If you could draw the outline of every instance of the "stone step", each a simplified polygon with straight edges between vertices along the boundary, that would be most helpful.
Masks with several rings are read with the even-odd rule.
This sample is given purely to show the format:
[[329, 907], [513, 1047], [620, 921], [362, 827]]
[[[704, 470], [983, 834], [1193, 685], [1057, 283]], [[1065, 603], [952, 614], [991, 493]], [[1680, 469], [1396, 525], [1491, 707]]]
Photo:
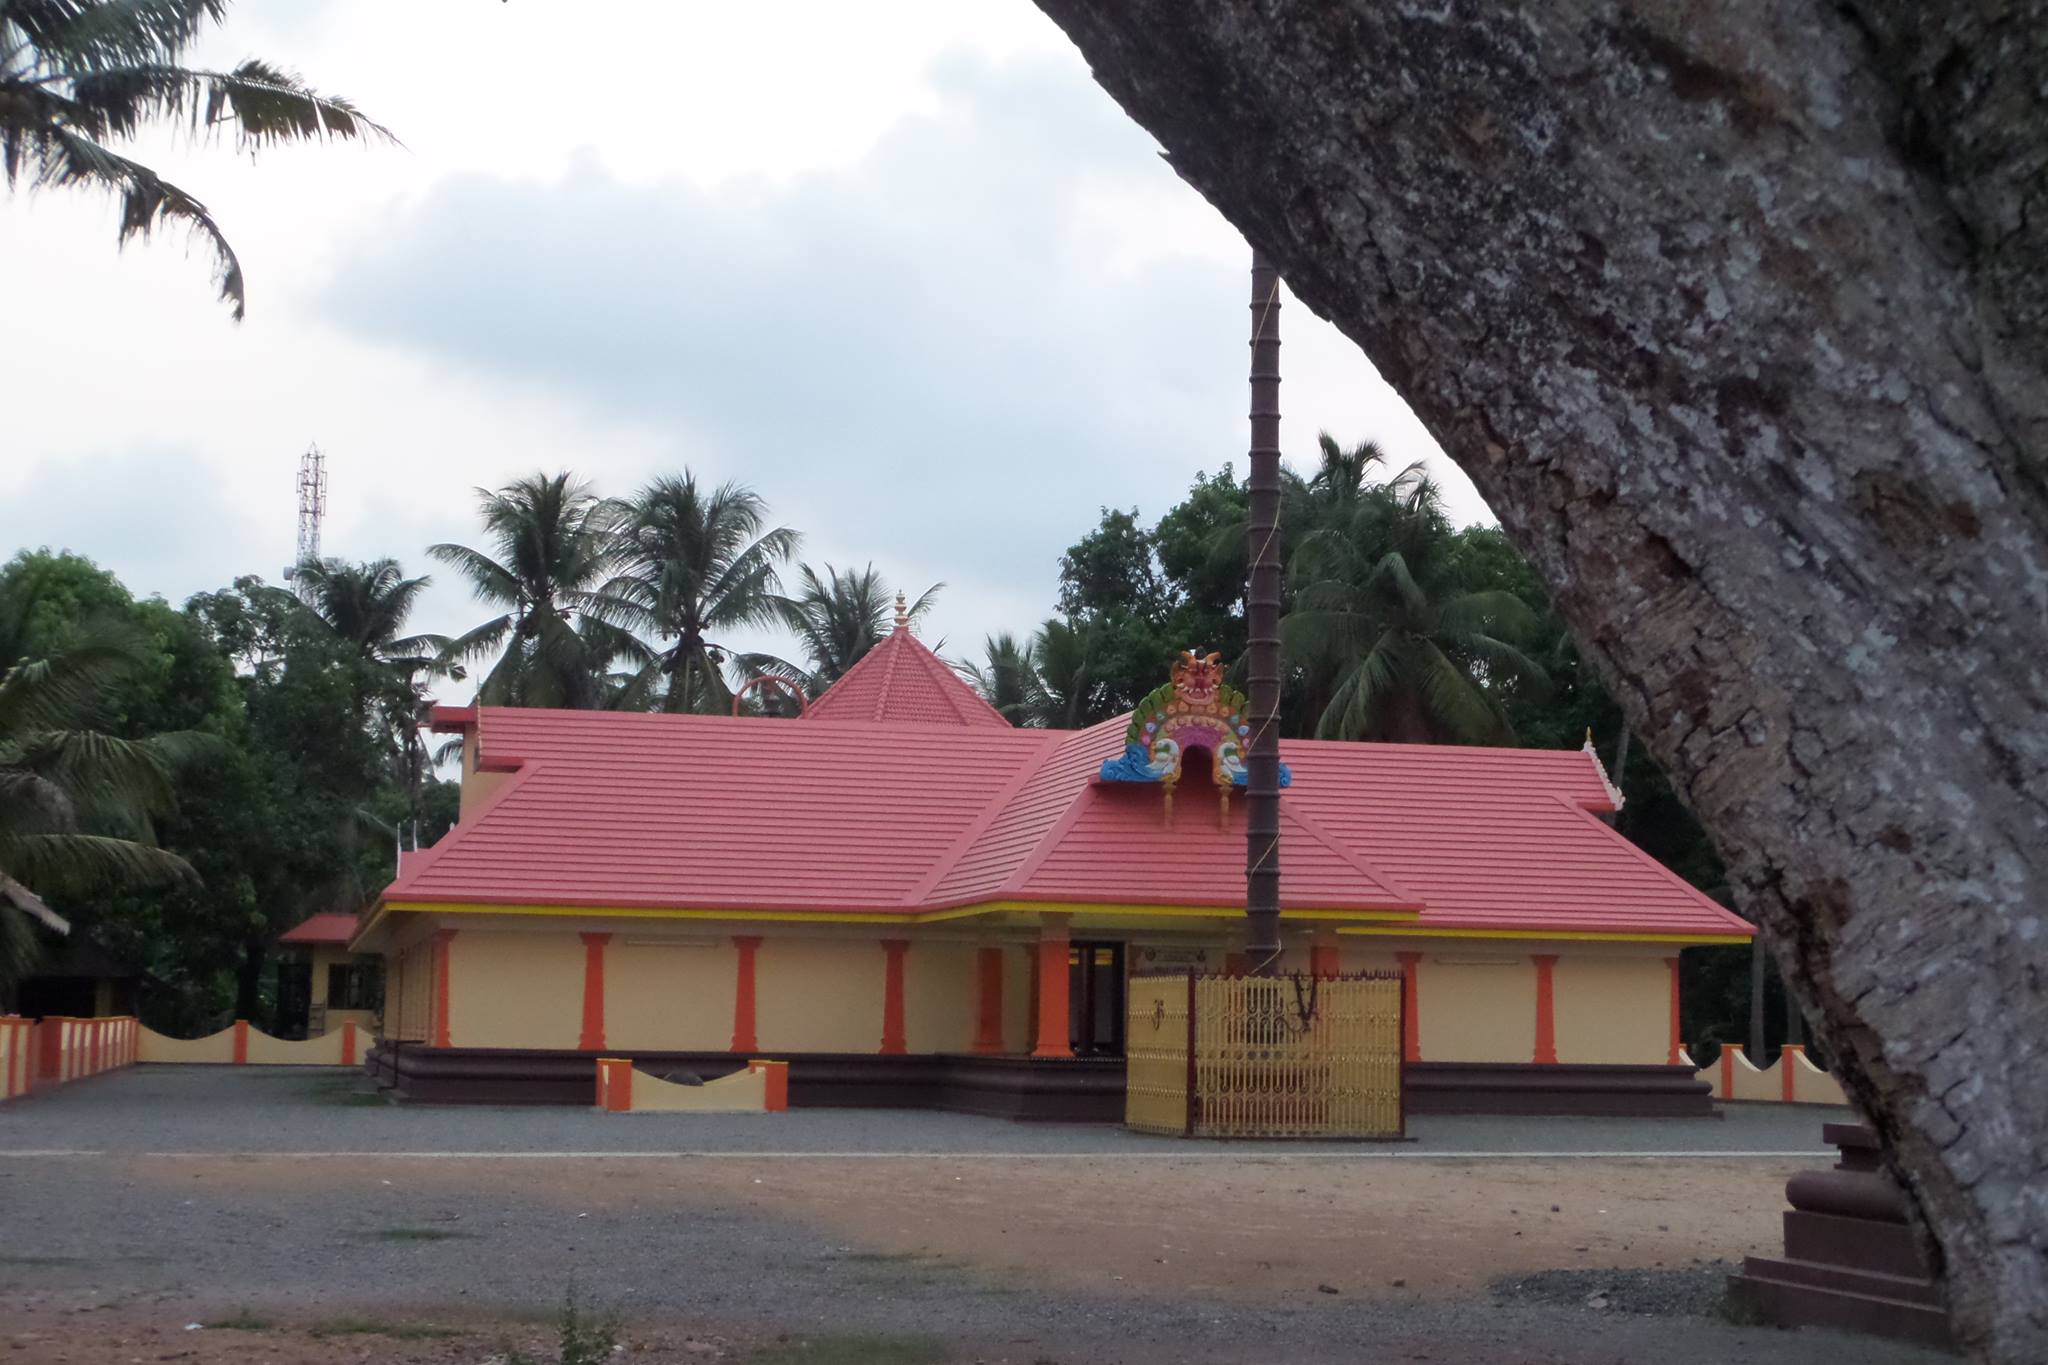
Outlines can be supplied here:
[[1779, 1326], [1809, 1326], [1909, 1341], [1939, 1349], [1954, 1350], [1946, 1312], [1928, 1305], [1792, 1282], [1765, 1275], [1740, 1274], [1729, 1277], [1730, 1299], [1752, 1309], [1761, 1319]]

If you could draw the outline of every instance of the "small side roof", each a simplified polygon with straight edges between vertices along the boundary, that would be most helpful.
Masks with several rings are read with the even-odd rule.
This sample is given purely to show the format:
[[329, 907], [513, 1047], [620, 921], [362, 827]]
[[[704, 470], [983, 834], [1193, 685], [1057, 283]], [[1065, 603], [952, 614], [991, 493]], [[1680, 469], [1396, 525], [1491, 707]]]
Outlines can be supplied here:
[[324, 944], [345, 945], [353, 936], [357, 926], [357, 916], [343, 912], [324, 912], [312, 915], [280, 937], [279, 944], [304, 946]]

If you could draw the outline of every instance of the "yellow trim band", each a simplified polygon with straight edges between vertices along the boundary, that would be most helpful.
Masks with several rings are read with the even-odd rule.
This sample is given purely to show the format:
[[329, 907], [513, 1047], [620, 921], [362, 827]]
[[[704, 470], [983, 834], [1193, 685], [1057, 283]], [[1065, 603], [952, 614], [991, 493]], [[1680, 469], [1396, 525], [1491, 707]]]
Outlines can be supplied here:
[[1670, 943], [1701, 946], [1751, 943], [1750, 935], [1724, 934], [1719, 935], [1590, 931], [1551, 931], [1508, 929], [1448, 929], [1442, 928], [1361, 926], [1336, 929], [1339, 935], [1356, 935], [1476, 939], [1511, 939], [1535, 941], [1581, 941]]

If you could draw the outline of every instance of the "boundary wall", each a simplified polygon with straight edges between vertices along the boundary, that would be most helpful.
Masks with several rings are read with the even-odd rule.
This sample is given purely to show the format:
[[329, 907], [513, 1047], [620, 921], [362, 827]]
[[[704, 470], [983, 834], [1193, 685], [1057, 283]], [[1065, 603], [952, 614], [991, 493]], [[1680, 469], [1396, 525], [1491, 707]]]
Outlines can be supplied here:
[[189, 1040], [173, 1038], [143, 1026], [139, 1028], [139, 1053], [135, 1060], [148, 1064], [279, 1065], [354, 1067], [362, 1060], [368, 1041], [353, 1020], [321, 1036], [305, 1040], [283, 1040], [272, 1036], [239, 1019], [230, 1026], [212, 1034]]
[[629, 1059], [599, 1058], [596, 1062], [596, 1109], [608, 1112], [728, 1113], [743, 1112], [779, 1112], [788, 1109], [788, 1062], [750, 1060], [744, 1070], [698, 1085], [679, 1084], [637, 1070]]
[[136, 1062], [142, 1028], [132, 1016], [88, 1018], [49, 1016], [37, 1021], [17, 1016], [0, 1016], [0, 1101], [17, 1098], [36, 1088], [73, 1081]]
[[1769, 1068], [1757, 1069], [1736, 1044], [1723, 1044], [1717, 1063], [1697, 1070], [1697, 1079], [1711, 1084], [1715, 1098], [1724, 1101], [1768, 1102], [1847, 1106], [1850, 1102], [1838, 1081], [1807, 1059], [1803, 1045], [1786, 1044], [1775, 1062]]

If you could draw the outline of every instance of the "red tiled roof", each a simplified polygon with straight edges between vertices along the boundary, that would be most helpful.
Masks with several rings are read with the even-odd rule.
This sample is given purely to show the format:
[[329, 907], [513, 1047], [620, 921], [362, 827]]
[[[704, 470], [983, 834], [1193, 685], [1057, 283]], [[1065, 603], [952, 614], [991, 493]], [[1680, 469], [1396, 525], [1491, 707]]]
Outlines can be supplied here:
[[1008, 721], [904, 626], [899, 626], [808, 707], [806, 720], [893, 722], [912, 724], [1011, 728]]
[[[477, 712], [483, 763], [515, 771], [484, 806], [424, 855], [408, 855], [387, 903], [914, 913], [995, 902], [1229, 907], [1243, 899], [1244, 800], [1237, 794], [1223, 823], [1215, 791], [1192, 778], [1181, 785], [1169, 824], [1158, 787], [1093, 783], [1098, 765], [1123, 750], [1123, 720], [1072, 733], [976, 724], [851, 721], [813, 707], [808, 724], [771, 719], [485, 708]], [[1613, 807], [1603, 773], [1589, 752], [1294, 741], [1282, 745], [1295, 782], [1283, 797], [1283, 902], [1292, 909], [1418, 910], [1423, 929], [1652, 933], [1710, 936], [1748, 933], [1748, 926], [1650, 859], [1594, 816]]]
[[331, 912], [314, 914], [281, 936], [279, 943], [296, 945], [345, 944], [353, 937], [358, 923], [357, 916], [349, 913]]

